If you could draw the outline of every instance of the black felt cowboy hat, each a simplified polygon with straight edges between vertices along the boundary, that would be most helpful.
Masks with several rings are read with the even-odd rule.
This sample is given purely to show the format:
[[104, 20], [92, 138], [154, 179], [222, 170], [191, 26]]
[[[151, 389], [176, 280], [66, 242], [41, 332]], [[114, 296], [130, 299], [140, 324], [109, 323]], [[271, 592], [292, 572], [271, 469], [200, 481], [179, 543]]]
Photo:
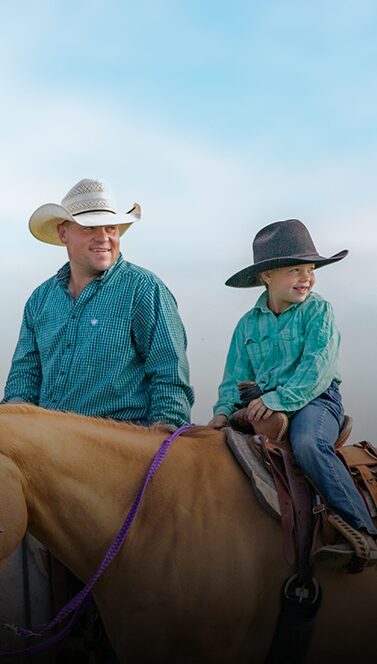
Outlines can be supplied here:
[[253, 243], [254, 264], [234, 274], [226, 281], [226, 285], [236, 287], [252, 287], [260, 285], [259, 274], [266, 270], [300, 264], [312, 263], [318, 268], [341, 260], [348, 254], [348, 250], [344, 250], [328, 258], [319, 255], [307, 229], [301, 221], [292, 219], [273, 223], [261, 229], [257, 234]]

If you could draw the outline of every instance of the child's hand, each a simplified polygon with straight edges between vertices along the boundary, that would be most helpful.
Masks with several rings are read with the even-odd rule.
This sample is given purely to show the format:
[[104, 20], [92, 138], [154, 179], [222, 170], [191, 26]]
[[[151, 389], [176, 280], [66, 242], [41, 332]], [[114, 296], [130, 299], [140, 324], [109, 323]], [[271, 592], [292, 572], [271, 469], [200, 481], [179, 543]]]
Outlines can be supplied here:
[[209, 421], [207, 426], [215, 429], [219, 429], [226, 426], [228, 422], [228, 420], [227, 416], [223, 415], [218, 415], [213, 418]]
[[265, 420], [269, 418], [272, 415], [273, 411], [267, 408], [264, 404], [261, 398], [258, 398], [251, 401], [247, 407], [246, 415], [247, 413], [247, 419], [251, 422], [257, 422], [262, 419]]

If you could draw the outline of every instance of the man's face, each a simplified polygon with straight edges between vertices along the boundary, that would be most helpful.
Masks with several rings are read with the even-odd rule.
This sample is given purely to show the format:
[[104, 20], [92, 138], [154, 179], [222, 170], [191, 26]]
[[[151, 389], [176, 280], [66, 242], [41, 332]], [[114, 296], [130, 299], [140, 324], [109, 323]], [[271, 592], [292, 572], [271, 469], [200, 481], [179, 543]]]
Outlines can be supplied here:
[[71, 267], [71, 269], [83, 277], [87, 277], [94, 278], [112, 266], [118, 258], [119, 254], [119, 244], [120, 238], [118, 225], [113, 225], [90, 227], [82, 226], [74, 222], [66, 221], [58, 226], [58, 232], [60, 240], [66, 245]]

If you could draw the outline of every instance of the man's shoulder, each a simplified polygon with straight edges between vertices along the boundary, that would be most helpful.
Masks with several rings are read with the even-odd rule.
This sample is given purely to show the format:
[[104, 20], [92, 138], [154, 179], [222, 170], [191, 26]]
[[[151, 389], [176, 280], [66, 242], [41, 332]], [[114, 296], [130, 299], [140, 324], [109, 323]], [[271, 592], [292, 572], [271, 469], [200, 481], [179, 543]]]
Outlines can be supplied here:
[[170, 307], [172, 305], [176, 307], [177, 303], [175, 296], [168, 286], [153, 272], [145, 268], [125, 260], [122, 264], [124, 291], [129, 297], [131, 293], [135, 298], [135, 303], [138, 304], [150, 305], [159, 301]]
[[169, 290], [164, 282], [153, 272], [145, 268], [133, 263], [124, 260], [121, 265], [121, 270], [125, 279], [136, 287], [146, 287], [150, 288], [152, 286], [160, 288], [165, 290]]
[[156, 274], [149, 270], [134, 263], [127, 261], [122, 261], [122, 270], [125, 274], [129, 275], [136, 280], [162, 282], [160, 278]]
[[50, 277], [36, 287], [32, 292], [28, 299], [28, 302], [32, 302], [44, 297], [48, 293], [55, 288], [58, 282], [57, 275], [55, 274]]

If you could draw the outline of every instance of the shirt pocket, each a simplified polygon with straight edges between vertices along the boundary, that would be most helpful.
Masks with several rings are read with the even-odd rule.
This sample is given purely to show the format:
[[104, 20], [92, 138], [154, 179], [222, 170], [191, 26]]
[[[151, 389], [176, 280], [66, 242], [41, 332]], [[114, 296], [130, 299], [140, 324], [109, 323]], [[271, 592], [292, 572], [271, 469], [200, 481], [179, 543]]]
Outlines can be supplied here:
[[252, 366], [254, 370], [257, 370], [269, 357], [273, 351], [274, 347], [274, 340], [271, 336], [267, 335], [250, 334], [250, 336], [246, 339], [245, 343], [248, 355]]
[[299, 330], [282, 329], [279, 334], [278, 339], [279, 349], [282, 354], [293, 363], [297, 363], [301, 356], [304, 348], [305, 340], [304, 333]]
[[86, 345], [89, 356], [93, 354], [97, 357], [100, 355], [103, 361], [114, 363], [114, 358], [121, 362], [125, 355], [130, 356], [131, 348], [130, 321], [126, 319], [115, 316], [98, 316], [98, 319], [94, 316], [84, 321], [80, 331], [81, 342]]

